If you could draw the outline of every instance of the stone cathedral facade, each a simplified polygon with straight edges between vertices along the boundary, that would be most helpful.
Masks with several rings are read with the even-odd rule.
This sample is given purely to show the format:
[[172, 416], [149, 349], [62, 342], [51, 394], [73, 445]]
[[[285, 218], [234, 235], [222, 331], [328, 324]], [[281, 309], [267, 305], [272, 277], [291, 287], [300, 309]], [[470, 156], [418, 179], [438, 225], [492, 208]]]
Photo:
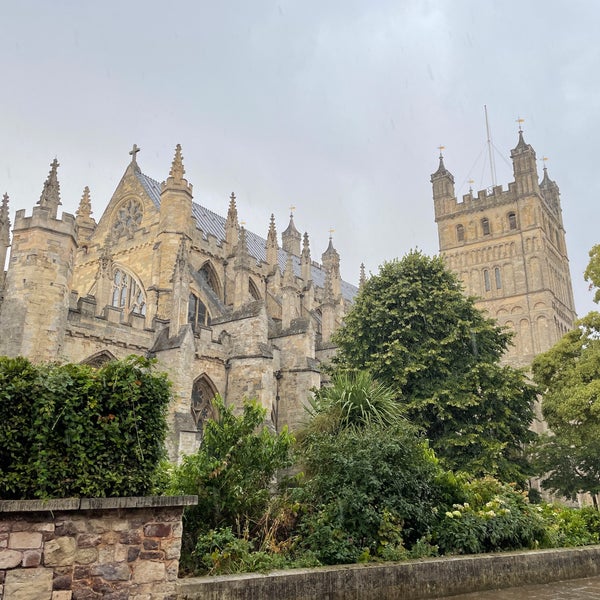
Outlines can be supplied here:
[[25, 210], [17, 211], [11, 237], [7, 195], [0, 206], [0, 265], [4, 265], [10, 245], [10, 257], [6, 274], [0, 269], [0, 355], [24, 355], [36, 361], [67, 361], [93, 364], [134, 354], [156, 357], [173, 382], [168, 448], [171, 459], [196, 449], [201, 439], [203, 421], [211, 415], [211, 398], [219, 392], [227, 404], [240, 404], [243, 398], [256, 398], [267, 410], [268, 423], [276, 430], [286, 424], [293, 428], [304, 418], [304, 407], [311, 389], [321, 384], [320, 362], [328, 359], [334, 350], [331, 339], [358, 289], [340, 279], [340, 258], [331, 241], [318, 263], [312, 259], [308, 235], [300, 236], [292, 217], [279, 242], [273, 216], [263, 238], [240, 226], [235, 196], [231, 194], [226, 219], [193, 201], [192, 186], [186, 179], [180, 145], [176, 150], [169, 175], [162, 184], [144, 174], [137, 163], [138, 148], [134, 145], [131, 161], [99, 221], [92, 218], [89, 188], [85, 188], [76, 215], [57, 213], [60, 202], [57, 160], [53, 162], [39, 201], [28, 217]]
[[455, 196], [453, 175], [446, 168], [441, 154], [438, 169], [431, 177], [436, 222], [438, 226], [439, 248], [449, 267], [459, 275], [468, 294], [477, 297], [477, 306], [514, 333], [513, 344], [505, 357], [507, 364], [527, 368], [536, 355], [549, 349], [571, 328], [576, 317], [558, 186], [549, 177], [545, 166], [541, 182], [538, 175], [535, 150], [525, 141], [520, 129], [517, 146], [511, 151], [514, 179], [504, 191], [501, 186], [464, 195], [460, 202]]

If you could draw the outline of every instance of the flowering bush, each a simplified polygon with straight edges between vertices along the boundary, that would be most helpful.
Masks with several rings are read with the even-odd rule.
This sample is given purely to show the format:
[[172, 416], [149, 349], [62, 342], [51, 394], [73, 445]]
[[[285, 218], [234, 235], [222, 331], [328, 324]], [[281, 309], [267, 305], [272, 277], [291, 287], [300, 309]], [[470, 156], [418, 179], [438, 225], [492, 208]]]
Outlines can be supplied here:
[[453, 504], [453, 511], [447, 511], [436, 528], [434, 537], [442, 552], [464, 554], [537, 547], [543, 544], [546, 538], [544, 519], [537, 506], [531, 505], [527, 498], [527, 493], [516, 490], [513, 485], [501, 483], [491, 477], [464, 484], [468, 500], [461, 504]]

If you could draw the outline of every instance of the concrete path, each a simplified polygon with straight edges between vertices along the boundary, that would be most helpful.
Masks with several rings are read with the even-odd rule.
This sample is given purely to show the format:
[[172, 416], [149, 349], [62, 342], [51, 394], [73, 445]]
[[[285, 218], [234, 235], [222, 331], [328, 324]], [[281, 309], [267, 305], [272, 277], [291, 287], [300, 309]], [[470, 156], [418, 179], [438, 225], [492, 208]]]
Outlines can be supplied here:
[[436, 600], [600, 600], [600, 576], [591, 578], [580, 579], [541, 585], [533, 585], [507, 589], [473, 593], [469, 594], [449, 597], [440, 598]]

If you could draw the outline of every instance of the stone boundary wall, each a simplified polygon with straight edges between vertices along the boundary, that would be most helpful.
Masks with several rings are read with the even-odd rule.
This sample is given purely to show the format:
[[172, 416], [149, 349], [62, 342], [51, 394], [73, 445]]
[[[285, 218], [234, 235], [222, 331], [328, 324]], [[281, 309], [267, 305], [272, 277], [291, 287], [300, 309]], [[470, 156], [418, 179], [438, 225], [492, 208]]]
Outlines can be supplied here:
[[0, 500], [0, 600], [160, 600], [175, 599], [182, 530], [182, 514], [185, 506], [198, 503], [196, 495], [179, 497], [79, 498], [48, 500]]
[[396, 563], [357, 565], [281, 571], [264, 574], [192, 578], [179, 580], [177, 599], [182, 600], [251, 600], [271, 598], [281, 600], [419, 600], [522, 585], [596, 576], [600, 575], [600, 545], [569, 549], [531, 551], [428, 559]]

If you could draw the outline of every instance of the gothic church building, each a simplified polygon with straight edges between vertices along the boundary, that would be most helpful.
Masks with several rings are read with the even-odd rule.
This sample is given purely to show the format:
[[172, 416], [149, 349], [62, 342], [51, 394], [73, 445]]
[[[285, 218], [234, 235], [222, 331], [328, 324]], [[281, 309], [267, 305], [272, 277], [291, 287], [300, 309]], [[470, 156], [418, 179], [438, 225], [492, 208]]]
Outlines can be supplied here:
[[267, 410], [268, 424], [277, 430], [286, 424], [293, 428], [304, 418], [304, 407], [311, 389], [321, 384], [320, 362], [329, 358], [334, 350], [330, 340], [358, 289], [340, 279], [340, 258], [331, 241], [318, 263], [312, 259], [308, 235], [300, 236], [292, 216], [279, 244], [273, 216], [265, 239], [240, 226], [235, 197], [232, 193], [226, 219], [193, 201], [192, 186], [186, 179], [180, 145], [176, 150], [169, 175], [162, 184], [142, 173], [137, 161], [138, 147], [133, 146], [132, 159], [98, 223], [92, 217], [89, 189], [85, 188], [76, 216], [57, 213], [60, 202], [57, 160], [53, 162], [40, 199], [28, 217], [23, 209], [16, 213], [11, 242], [7, 194], [0, 208], [0, 266], [4, 264], [11, 245], [7, 272], [0, 271], [0, 355], [24, 355], [35, 361], [72, 361], [94, 365], [134, 353], [156, 357], [173, 382], [173, 400], [170, 407], [168, 449], [172, 460], [197, 448], [201, 438], [203, 421], [211, 415], [211, 398], [218, 393], [229, 404], [255, 397]]

